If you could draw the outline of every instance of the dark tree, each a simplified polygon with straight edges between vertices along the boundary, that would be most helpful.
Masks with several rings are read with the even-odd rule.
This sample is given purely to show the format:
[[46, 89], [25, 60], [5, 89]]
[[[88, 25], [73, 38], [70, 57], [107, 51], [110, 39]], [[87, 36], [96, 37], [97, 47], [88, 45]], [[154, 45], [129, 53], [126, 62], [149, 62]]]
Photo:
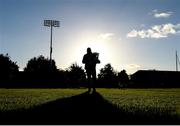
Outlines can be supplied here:
[[18, 70], [19, 68], [17, 64], [15, 63], [17, 62], [13, 62], [8, 55], [7, 53], [6, 55], [0, 54], [0, 81], [3, 82], [8, 82], [16, 75], [19, 70]]
[[57, 73], [58, 71], [54, 60], [52, 60], [52, 67], [49, 59], [44, 57], [45, 56], [39, 55], [41, 56], [35, 57], [33, 58], [28, 61], [27, 65], [24, 69], [25, 78], [23, 78], [25, 82], [29, 83], [31, 87], [34, 83], [36, 86], [43, 87], [52, 87], [57, 81]]
[[68, 76], [68, 71], [62, 70], [63, 69], [58, 69], [58, 70], [55, 75], [54, 77], [57, 83], [58, 83], [58, 87], [65, 87], [63, 88], [69, 87], [68, 79], [69, 81]]
[[74, 63], [68, 68], [67, 73], [68, 71], [68, 76], [67, 74], [68, 78], [69, 86], [72, 87], [76, 87], [77, 88], [81, 86], [82, 85], [83, 86], [84, 81], [85, 83], [86, 77], [85, 73], [82, 67], [78, 65], [76, 64], [78, 63]]
[[127, 87], [129, 82], [129, 79], [128, 75], [125, 70], [122, 70], [122, 71], [118, 73], [118, 75], [119, 87]]
[[100, 73], [98, 74], [98, 78], [99, 84], [100, 84], [104, 87], [117, 87], [118, 85], [117, 74], [111, 65], [112, 64], [107, 64], [103, 67], [105, 68], [100, 69]]
[[26, 67], [24, 69], [25, 72], [52, 72], [57, 71], [57, 68], [54, 60], [52, 60], [52, 65], [51, 67], [50, 61], [49, 59], [44, 57], [45, 56], [40, 55], [39, 57], [35, 57], [29, 60]]

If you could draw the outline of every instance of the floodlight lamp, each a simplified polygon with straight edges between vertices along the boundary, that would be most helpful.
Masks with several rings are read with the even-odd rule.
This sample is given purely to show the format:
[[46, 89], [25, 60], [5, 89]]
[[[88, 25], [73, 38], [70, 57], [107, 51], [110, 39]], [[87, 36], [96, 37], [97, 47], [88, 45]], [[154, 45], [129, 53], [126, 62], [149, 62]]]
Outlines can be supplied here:
[[53, 20], [51, 25], [55, 27], [59, 27], [59, 21]]
[[44, 20], [44, 26], [46, 26], [50, 27], [51, 25], [51, 20]]

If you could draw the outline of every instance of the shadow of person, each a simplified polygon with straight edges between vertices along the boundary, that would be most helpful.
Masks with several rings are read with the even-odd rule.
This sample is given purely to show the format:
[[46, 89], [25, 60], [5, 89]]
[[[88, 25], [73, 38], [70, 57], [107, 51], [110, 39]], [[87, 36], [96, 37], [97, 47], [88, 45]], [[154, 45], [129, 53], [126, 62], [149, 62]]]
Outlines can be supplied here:
[[84, 93], [74, 96], [67, 98], [60, 99], [43, 104], [27, 110], [21, 110], [19, 111], [6, 113], [2, 118], [0, 118], [4, 120], [0, 123], [3, 124], [54, 124], [109, 124], [107, 123], [113, 124], [113, 123], [109, 117], [109, 115], [113, 115], [116, 110], [112, 105], [112, 104], [108, 103], [98, 92], [94, 92], [90, 94], [88, 93], [90, 92], [84, 92]]
[[89, 94], [89, 92], [84, 92], [84, 93], [67, 98], [59, 99], [37, 106], [27, 110], [22, 110], [6, 112], [5, 113], [1, 112], [0, 113], [0, 117], [1, 119], [0, 124], [8, 124], [8, 125], [12, 124], [35, 125], [33, 124], [48, 125], [54, 125], [54, 124], [58, 125], [62, 124], [67, 125], [73, 125], [71, 124], [80, 125], [95, 125], [93, 124], [100, 125], [98, 124], [104, 125], [123, 124], [172, 124], [177, 123], [176, 119], [173, 123], [173, 120], [170, 120], [170, 123], [167, 123], [169, 119], [164, 120], [164, 119], [157, 120], [156, 118], [147, 118], [143, 116], [134, 115], [134, 114], [125, 112], [105, 99], [103, 97], [100, 93], [96, 92]]

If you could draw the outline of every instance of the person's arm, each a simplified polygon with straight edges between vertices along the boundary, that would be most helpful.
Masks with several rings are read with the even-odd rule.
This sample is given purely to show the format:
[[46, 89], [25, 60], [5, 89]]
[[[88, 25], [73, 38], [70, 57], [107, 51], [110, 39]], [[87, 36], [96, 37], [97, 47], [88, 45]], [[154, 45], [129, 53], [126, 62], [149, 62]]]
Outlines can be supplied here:
[[84, 54], [82, 62], [84, 65], [86, 63], [86, 59]]

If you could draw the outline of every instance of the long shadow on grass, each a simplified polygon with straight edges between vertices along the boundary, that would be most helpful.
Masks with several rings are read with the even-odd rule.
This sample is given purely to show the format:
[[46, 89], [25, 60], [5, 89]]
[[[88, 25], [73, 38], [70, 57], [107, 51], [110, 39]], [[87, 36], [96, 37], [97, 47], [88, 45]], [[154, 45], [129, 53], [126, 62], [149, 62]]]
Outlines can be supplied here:
[[104, 124], [102, 125], [111, 124], [173, 124], [179, 123], [174, 121], [173, 119], [165, 118], [152, 118], [141, 116], [134, 115], [131, 113], [124, 112], [120, 109], [110, 103], [106, 100], [98, 93], [88, 94], [90, 93], [86, 92], [81, 94], [67, 98], [61, 99], [44, 104], [28, 110], [21, 110], [13, 112], [0, 113], [0, 124], [54, 124]]

